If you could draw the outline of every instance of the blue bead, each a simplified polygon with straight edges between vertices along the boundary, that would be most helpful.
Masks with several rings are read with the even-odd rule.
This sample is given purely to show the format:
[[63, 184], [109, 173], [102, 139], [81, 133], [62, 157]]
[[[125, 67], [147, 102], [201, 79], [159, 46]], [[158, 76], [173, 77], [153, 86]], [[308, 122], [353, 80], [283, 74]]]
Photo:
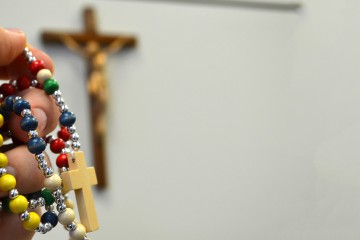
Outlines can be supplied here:
[[35, 130], [37, 128], [38, 124], [38, 122], [36, 118], [32, 116], [26, 116], [23, 118], [22, 119], [20, 123], [20, 126], [22, 130], [27, 132], [31, 130]]
[[24, 99], [20, 99], [16, 101], [15, 101], [13, 105], [13, 110], [17, 115], [21, 116], [21, 112], [25, 109], [31, 109], [30, 103]]
[[70, 127], [71, 126], [75, 123], [76, 119], [76, 117], [74, 113], [70, 112], [63, 112], [59, 118], [59, 121], [62, 126]]
[[30, 139], [27, 144], [28, 149], [31, 153], [36, 154], [40, 153], [44, 151], [46, 147], [46, 143], [43, 139], [39, 137], [35, 137]]
[[4, 108], [8, 111], [11, 111], [12, 113], [13, 109], [13, 100], [16, 96], [14, 95], [10, 95], [12, 96], [7, 96], [4, 100], [3, 104]]
[[49, 223], [54, 227], [57, 225], [58, 221], [58, 217], [54, 213], [50, 212], [46, 212], [42, 215], [41, 220], [42, 224]]

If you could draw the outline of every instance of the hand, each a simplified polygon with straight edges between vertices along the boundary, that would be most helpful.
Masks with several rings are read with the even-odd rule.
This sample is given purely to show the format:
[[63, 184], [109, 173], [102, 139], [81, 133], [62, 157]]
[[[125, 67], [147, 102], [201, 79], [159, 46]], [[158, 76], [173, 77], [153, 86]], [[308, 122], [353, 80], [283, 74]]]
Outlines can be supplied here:
[[[8, 150], [5, 153], [10, 161], [7, 167], [8, 172], [14, 175], [17, 181], [16, 187], [20, 194], [26, 194], [38, 191], [43, 187], [44, 176], [38, 168], [33, 154], [29, 153], [26, 145], [19, 145], [15, 146], [2, 146], [2, 151]], [[15, 79], [23, 75], [29, 75], [27, 64], [21, 55], [26, 45], [26, 39], [25, 34], [17, 30], [7, 30], [0, 27], [0, 79], [4, 80]], [[23, 91], [18, 94], [31, 103], [32, 114], [38, 119], [39, 125], [37, 130], [40, 137], [44, 137], [56, 128], [59, 114], [59, 110], [55, 107], [55, 102], [41, 90], [32, 88]], [[2, 212], [0, 212], [0, 235], [2, 240], [7, 240], [18, 239], [23, 240], [32, 238], [35, 233], [24, 230], [18, 215]], [[28, 138], [26, 133], [20, 129], [20, 122], [21, 118], [13, 114], [10, 119], [9, 128], [14, 138], [21, 142], [27, 142]], [[51, 59], [44, 53], [36, 49], [29, 46], [33, 54], [36, 58], [44, 61], [47, 68], [53, 72], [53, 65]], [[0, 198], [6, 197], [7, 193], [0, 192]]]

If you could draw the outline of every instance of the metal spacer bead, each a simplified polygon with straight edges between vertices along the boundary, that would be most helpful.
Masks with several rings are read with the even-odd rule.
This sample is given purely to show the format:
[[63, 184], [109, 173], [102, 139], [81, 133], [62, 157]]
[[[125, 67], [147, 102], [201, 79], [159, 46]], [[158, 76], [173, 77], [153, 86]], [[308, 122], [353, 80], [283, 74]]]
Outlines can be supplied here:
[[10, 82], [12, 86], [17, 87], [17, 80], [13, 80]]
[[43, 229], [44, 228], [42, 223], [40, 222], [39, 226], [34, 230], [37, 232], [42, 233]]
[[75, 151], [79, 150], [81, 146], [80, 142], [76, 141], [72, 143], [72, 147]]
[[63, 203], [56, 206], [56, 207], [59, 213], [62, 213], [66, 211], [66, 205]]
[[10, 199], [14, 199], [18, 197], [19, 195], [19, 194], [18, 190], [14, 188], [15, 189], [13, 189], [9, 191], [9, 197]]
[[58, 198], [63, 195], [62, 194], [62, 193], [60, 188], [56, 189], [54, 192], [53, 190], [52, 196], [53, 194], [54, 198]]
[[16, 96], [13, 100], [14, 103], [19, 100], [22, 99], [20, 96]]
[[53, 226], [52, 227], [51, 223], [45, 223], [44, 226], [45, 231], [46, 229], [46, 233], [52, 230]]
[[37, 86], [38, 82], [36, 79], [33, 79], [31, 82], [31, 86], [33, 87]]
[[0, 168], [0, 177], [6, 174], [7, 174], [7, 169], [5, 168]]
[[56, 101], [59, 105], [63, 105], [64, 103], [64, 98], [60, 97], [58, 97], [57, 96]]
[[37, 208], [38, 204], [37, 200], [33, 199], [30, 199], [29, 203], [29, 207], [30, 209], [34, 209]]
[[76, 230], [77, 227], [75, 222], [72, 222], [72, 223], [66, 226], [66, 228], [68, 231], [72, 231]]
[[3, 204], [1, 200], [0, 203], [0, 212], [3, 211]]
[[60, 111], [63, 112], [68, 112], [69, 109], [67, 105], [63, 105], [62, 104], [61, 109]]
[[43, 197], [39, 197], [37, 201], [37, 203], [38, 207], [42, 207], [45, 206], [45, 199]]
[[59, 197], [55, 199], [56, 204], [59, 204], [57, 205], [62, 204], [66, 201], [65, 200], [64, 196], [59, 196]]
[[61, 167], [63, 168], [59, 169], [61, 173], [69, 171], [67, 170], [69, 169], [65, 167]]
[[23, 117], [27, 116], [31, 116], [32, 114], [31, 110], [29, 109], [24, 109], [23, 111], [22, 109], [21, 116]]
[[50, 212], [54, 212], [54, 206], [52, 205], [46, 205], [45, 208], [46, 211]]
[[62, 94], [60, 90], [58, 90], [54, 92], [53, 95], [55, 98], [58, 98], [62, 96]]
[[75, 132], [76, 133], [71, 134], [71, 140], [74, 141], [78, 141], [79, 139], [79, 134]]
[[45, 159], [45, 154], [43, 153], [38, 153], [40, 154], [36, 154], [35, 157], [37, 161], [44, 161]]
[[44, 160], [40, 161], [39, 160], [38, 165], [39, 169], [45, 171], [47, 169], [48, 165], [46, 161]]
[[45, 177], [49, 177], [53, 175], [54, 173], [53, 169], [51, 167], [47, 167], [43, 172], [45, 176]]
[[26, 211], [20, 214], [19, 217], [20, 215], [20, 220], [23, 221], [25, 221], [29, 219], [29, 213], [26, 209]]
[[30, 130], [28, 133], [28, 137], [31, 138], [33, 138], [38, 137], [38, 133], [37, 130]]
[[68, 132], [71, 134], [75, 133], [76, 131], [76, 127], [73, 125], [69, 127], [67, 127]]

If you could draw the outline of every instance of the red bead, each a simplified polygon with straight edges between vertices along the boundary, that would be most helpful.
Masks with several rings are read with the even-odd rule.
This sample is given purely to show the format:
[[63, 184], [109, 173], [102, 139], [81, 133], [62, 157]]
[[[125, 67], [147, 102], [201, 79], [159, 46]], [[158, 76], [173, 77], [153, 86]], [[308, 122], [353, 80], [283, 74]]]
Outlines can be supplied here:
[[31, 83], [28, 77], [27, 76], [23, 76], [18, 79], [17, 80], [17, 86], [19, 90], [29, 89], [28, 88], [30, 87]]
[[8, 96], [13, 95], [16, 93], [16, 88], [12, 85], [8, 83], [5, 83], [0, 86], [0, 93], [3, 94], [4, 97]]
[[71, 135], [68, 131], [66, 127], [60, 127], [62, 128], [58, 131], [57, 136], [65, 141], [68, 141], [70, 139]]
[[63, 139], [59, 138], [58, 138], [54, 140], [50, 143], [50, 148], [52, 152], [56, 153], [60, 153], [62, 149], [66, 148], [65, 147], [65, 143]]
[[36, 75], [40, 70], [45, 68], [45, 64], [44, 61], [40, 60], [36, 60], [36, 61], [31, 62], [29, 66], [29, 69], [32, 75], [33, 74], [35, 77]]
[[58, 168], [66, 167], [67, 168], [69, 167], [68, 162], [67, 154], [61, 154], [57, 157], [56, 161], [56, 165], [58, 166]]

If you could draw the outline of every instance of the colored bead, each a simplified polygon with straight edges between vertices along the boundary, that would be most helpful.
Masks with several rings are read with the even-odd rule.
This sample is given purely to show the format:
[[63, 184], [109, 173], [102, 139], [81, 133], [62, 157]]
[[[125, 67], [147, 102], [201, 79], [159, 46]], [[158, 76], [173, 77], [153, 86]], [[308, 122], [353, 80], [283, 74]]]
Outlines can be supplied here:
[[56, 139], [50, 142], [50, 148], [53, 153], [60, 153], [62, 149], [66, 148], [65, 147], [65, 143], [63, 139], [59, 138]]
[[0, 153], [0, 168], [2, 168], [6, 167], [8, 163], [8, 159], [6, 154], [2, 153]]
[[53, 191], [60, 187], [62, 182], [62, 180], [59, 175], [55, 174], [53, 174], [53, 175], [49, 177], [44, 180], [44, 184], [45, 188], [49, 189], [49, 190]]
[[44, 151], [46, 147], [46, 143], [43, 139], [39, 137], [35, 137], [30, 139], [27, 144], [27, 147], [30, 152], [34, 154], [38, 154]]
[[60, 130], [57, 133], [58, 137], [64, 140], [64, 141], [68, 141], [70, 139], [71, 135], [68, 131], [67, 128], [62, 126]]
[[41, 191], [41, 195], [45, 200], [45, 204], [48, 206], [52, 205], [55, 201], [55, 200], [54, 196], [53, 196], [51, 191], [48, 189], [44, 189]]
[[65, 212], [59, 213], [58, 218], [59, 222], [63, 225], [65, 226], [68, 225], [73, 222], [75, 218], [75, 214], [73, 210], [70, 208], [66, 208], [66, 211]]
[[33, 231], [39, 226], [40, 222], [40, 218], [38, 214], [34, 212], [30, 212], [29, 215], [29, 219], [26, 220], [22, 223], [24, 228], [25, 229], [29, 231]]
[[69, 166], [68, 162], [68, 158], [67, 154], [61, 154], [57, 157], [56, 162], [56, 164], [58, 168], [64, 168], [62, 167], [68, 168]]
[[0, 178], [0, 190], [3, 192], [7, 192], [14, 188], [15, 188], [16, 184], [16, 180], [14, 176], [10, 174], [6, 174], [1, 177]]
[[49, 79], [44, 82], [43, 89], [48, 95], [51, 95], [52, 94], [59, 89], [59, 85], [57, 81], [56, 80], [51, 78], [52, 79]]
[[13, 111], [13, 100], [16, 96], [14, 95], [10, 95], [12, 96], [7, 96], [4, 100], [3, 104], [4, 108], [8, 111]]
[[15, 101], [13, 105], [13, 111], [19, 116], [21, 116], [21, 112], [25, 109], [31, 109], [30, 103], [24, 99], [20, 99], [16, 101]]
[[24, 90], [29, 88], [31, 84], [31, 82], [27, 76], [23, 76], [19, 78], [18, 78], [16, 82], [17, 82], [17, 88], [20, 90]]
[[3, 144], [3, 140], [4, 141], [3, 137], [0, 133], [0, 148]]
[[40, 70], [45, 68], [45, 64], [44, 61], [40, 60], [36, 60], [31, 63], [30, 62], [29, 69], [32, 75], [36, 76], [37, 74]]
[[36, 130], [37, 126], [38, 128], [38, 123], [37, 119], [33, 116], [26, 116], [24, 117], [23, 117], [20, 123], [20, 126], [22, 130], [27, 132], [32, 130]]
[[4, 118], [2, 114], [0, 114], [0, 128], [3, 126], [4, 122]]
[[75, 122], [76, 121], [76, 117], [74, 113], [70, 112], [63, 112], [60, 116], [59, 121], [62, 126], [66, 126], [68, 127], [72, 126]]
[[36, 78], [38, 81], [38, 82], [42, 84], [47, 80], [51, 78], [52, 78], [52, 74], [50, 70], [48, 69], [41, 69], [37, 74]]
[[54, 227], [57, 225], [58, 221], [58, 217], [54, 213], [50, 212], [46, 212], [42, 215], [41, 220], [42, 224], [49, 223]]
[[65, 201], [67, 207], [73, 209], [74, 209], [74, 203], [71, 199], [67, 198]]
[[14, 213], [18, 214], [24, 212], [28, 207], [28, 201], [24, 196], [20, 195], [14, 199], [10, 200], [9, 207], [11, 212]]
[[77, 226], [75, 230], [74, 231], [70, 231], [70, 239], [73, 240], [81, 240], [85, 237], [86, 233], [86, 229], [82, 224], [78, 224], [75, 226]]
[[16, 93], [16, 88], [12, 85], [8, 83], [5, 83], [0, 86], [0, 93], [5, 97], [12, 95]]

